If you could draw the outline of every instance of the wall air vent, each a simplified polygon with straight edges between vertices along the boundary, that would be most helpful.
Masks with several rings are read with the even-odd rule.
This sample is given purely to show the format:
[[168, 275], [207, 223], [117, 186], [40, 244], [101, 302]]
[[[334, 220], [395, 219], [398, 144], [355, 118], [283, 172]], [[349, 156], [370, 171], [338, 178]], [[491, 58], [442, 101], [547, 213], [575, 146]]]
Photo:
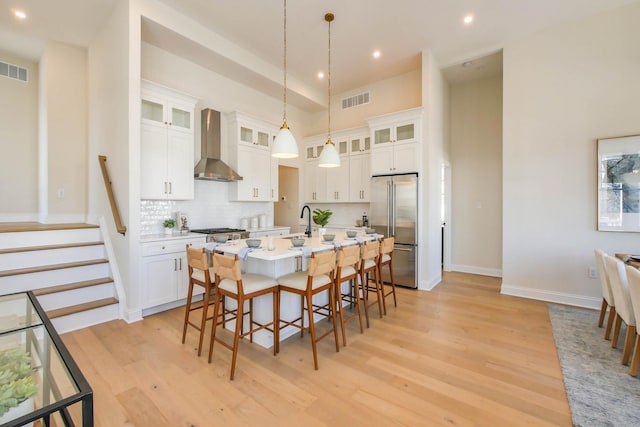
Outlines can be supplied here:
[[28, 69], [12, 64], [0, 61], [0, 76], [2, 76], [22, 81], [28, 82]]
[[370, 103], [370, 92], [365, 92], [360, 94], [354, 95], [350, 97], [342, 99], [342, 109], [345, 109], [361, 105]]

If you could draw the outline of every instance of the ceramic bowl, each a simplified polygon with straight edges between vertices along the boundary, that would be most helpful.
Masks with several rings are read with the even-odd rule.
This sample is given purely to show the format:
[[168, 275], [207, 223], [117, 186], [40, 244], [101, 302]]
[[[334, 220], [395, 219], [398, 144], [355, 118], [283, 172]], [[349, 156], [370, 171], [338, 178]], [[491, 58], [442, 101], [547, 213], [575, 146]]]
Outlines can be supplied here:
[[213, 238], [216, 243], [222, 243], [227, 242], [228, 238], [228, 235], [214, 235]]
[[324, 241], [330, 242], [334, 240], [335, 236], [334, 234], [324, 234], [323, 237]]
[[305, 239], [303, 238], [292, 238], [291, 241], [293, 246], [295, 247], [299, 247], [304, 245], [305, 241]]
[[246, 245], [251, 248], [255, 248], [259, 247], [261, 243], [261, 239], [247, 239], [246, 241]]
[[376, 233], [375, 229], [371, 228], [368, 228], [365, 230], [366, 234], [374, 234]]
[[357, 235], [357, 231], [353, 230], [347, 230], [346, 233], [347, 237], [352, 238], [353, 238]]

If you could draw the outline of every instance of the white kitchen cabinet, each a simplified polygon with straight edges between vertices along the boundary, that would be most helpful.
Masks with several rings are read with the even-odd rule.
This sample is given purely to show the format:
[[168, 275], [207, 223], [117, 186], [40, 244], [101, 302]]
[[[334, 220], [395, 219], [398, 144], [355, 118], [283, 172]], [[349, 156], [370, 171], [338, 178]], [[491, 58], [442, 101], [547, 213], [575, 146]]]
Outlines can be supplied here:
[[349, 185], [349, 177], [350, 169], [348, 156], [342, 157], [341, 155], [341, 165], [338, 167], [330, 168], [326, 168], [326, 190], [325, 201], [330, 202], [348, 202], [350, 190]]
[[350, 155], [355, 155], [369, 153], [370, 151], [371, 145], [370, 143], [371, 139], [370, 135], [358, 135], [352, 136], [349, 140], [349, 151]]
[[370, 157], [367, 153], [361, 155], [352, 155], [349, 159], [349, 185], [350, 191], [349, 200], [352, 202], [370, 202]]
[[305, 178], [304, 185], [304, 202], [326, 202], [327, 186], [327, 168], [319, 168], [317, 160], [306, 161], [304, 173]]
[[368, 119], [370, 125], [372, 142], [370, 171], [372, 175], [413, 172], [417, 172], [420, 166], [420, 148], [422, 125], [422, 107]]
[[[186, 298], [188, 291], [188, 267], [186, 255], [186, 245], [204, 245], [206, 240], [204, 237], [174, 238], [150, 242], [142, 242], [141, 247], [141, 292], [142, 310], [149, 309], [178, 301]], [[194, 294], [202, 294], [202, 288], [195, 288]], [[155, 312], [160, 310], [151, 310]], [[167, 308], [171, 308], [168, 304]]]
[[240, 112], [234, 112], [226, 116], [227, 120], [229, 156], [228, 162], [243, 178], [243, 180], [231, 183], [229, 188], [230, 194], [230, 200], [239, 201], [278, 201], [278, 159], [271, 156], [270, 147], [273, 140], [278, 131], [278, 127]]
[[142, 86], [141, 111], [141, 190], [141, 199], [155, 199], [186, 200], [194, 198], [194, 110], [197, 99], [144, 80]]

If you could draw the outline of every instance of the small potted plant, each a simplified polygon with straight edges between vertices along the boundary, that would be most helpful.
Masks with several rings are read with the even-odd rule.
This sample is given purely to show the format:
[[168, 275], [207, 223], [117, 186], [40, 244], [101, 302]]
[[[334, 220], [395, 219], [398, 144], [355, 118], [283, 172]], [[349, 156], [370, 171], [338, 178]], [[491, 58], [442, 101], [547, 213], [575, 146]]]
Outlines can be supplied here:
[[175, 228], [176, 223], [175, 219], [171, 218], [169, 218], [164, 220], [163, 224], [165, 232], [165, 234], [171, 234], [173, 231], [174, 226]]
[[313, 214], [312, 218], [315, 224], [319, 225], [319, 235], [321, 236], [326, 233], [326, 227], [332, 214], [332, 211], [328, 209], [326, 210], [322, 210], [317, 208], [313, 210]]
[[31, 358], [29, 353], [19, 348], [15, 348], [10, 350], [0, 351], [0, 424], [4, 424], [14, 419], [32, 412], [34, 407], [32, 397], [37, 394], [38, 387], [34, 380], [32, 375]]

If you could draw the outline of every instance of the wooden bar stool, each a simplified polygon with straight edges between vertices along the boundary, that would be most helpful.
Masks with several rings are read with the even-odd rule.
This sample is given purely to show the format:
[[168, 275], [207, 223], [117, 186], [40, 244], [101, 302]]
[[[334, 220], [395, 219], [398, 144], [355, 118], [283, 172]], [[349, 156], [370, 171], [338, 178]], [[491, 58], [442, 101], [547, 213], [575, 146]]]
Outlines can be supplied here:
[[391, 290], [385, 293], [384, 287], [382, 285], [383, 301], [383, 306], [384, 314], [387, 315], [385, 298], [392, 294], [393, 296], [394, 307], [397, 307], [396, 291], [395, 286], [395, 282], [393, 274], [393, 268], [392, 263], [394, 247], [394, 243], [395, 241], [393, 236], [382, 239], [380, 246], [380, 255], [378, 259], [378, 267], [380, 276], [380, 280], [384, 286], [382, 276], [382, 267], [388, 266], [391, 282]]
[[[353, 245], [351, 246], [342, 246], [338, 254], [337, 270], [335, 280], [335, 288], [337, 303], [337, 307], [340, 321], [343, 340], [343, 346], [347, 345], [345, 326], [347, 322], [357, 318], [359, 321], [360, 332], [363, 333], [363, 323], [360, 302], [360, 288], [358, 284], [358, 265], [360, 261], [360, 245]], [[345, 318], [344, 311], [343, 302], [348, 302], [351, 307], [356, 306], [356, 312]], [[347, 292], [342, 292], [342, 283], [349, 282], [349, 288]]]
[[[336, 306], [334, 276], [336, 261], [336, 254], [335, 249], [327, 252], [312, 253], [307, 272], [297, 272], [279, 278], [280, 292], [288, 292], [301, 296], [301, 316], [293, 320], [280, 320], [282, 327], [293, 326], [301, 329], [301, 337], [304, 332], [304, 309], [308, 311], [308, 328], [310, 332], [315, 369], [318, 370], [317, 342], [321, 339], [333, 332], [335, 342], [336, 352], [340, 351], [339, 347], [335, 308]], [[314, 319], [314, 314], [319, 314], [331, 319], [333, 328], [318, 336], [316, 334]], [[315, 305], [312, 297], [326, 291], [329, 292], [328, 305]]]
[[[217, 340], [222, 345], [232, 351], [232, 359], [230, 375], [230, 379], [233, 380], [235, 371], [239, 340], [249, 334], [251, 343], [253, 339], [253, 333], [263, 329], [272, 332], [274, 341], [273, 354], [276, 355], [277, 345], [279, 338], [279, 329], [278, 325], [279, 319], [278, 283], [275, 279], [256, 274], [241, 274], [240, 263], [237, 254], [232, 257], [217, 253], [213, 253], [213, 260], [215, 275], [215, 291], [214, 318], [219, 316], [223, 297], [228, 297], [237, 301], [237, 308], [233, 310], [222, 310], [223, 323], [232, 320], [236, 320], [233, 345], [223, 341], [220, 337], [216, 337], [217, 323], [212, 329], [208, 361], [211, 363], [214, 344]], [[253, 298], [272, 293], [273, 303], [273, 321], [268, 323], [260, 323], [253, 320]], [[248, 331], [243, 332], [244, 312], [244, 301], [249, 301], [249, 323]], [[233, 318], [227, 318], [226, 314], [232, 314]]]
[[[377, 240], [365, 242], [362, 247], [362, 254], [358, 272], [360, 276], [363, 296], [365, 304], [365, 311], [368, 328], [370, 326], [368, 312], [368, 308], [376, 303], [369, 303], [369, 292], [376, 292], [377, 303], [379, 310], [380, 318], [383, 318], [382, 293], [382, 284], [379, 273], [378, 264], [380, 243]], [[373, 283], [372, 285], [370, 275], [373, 275]]]
[[[213, 304], [213, 297], [214, 287], [211, 280], [213, 276], [213, 269], [209, 265], [207, 254], [205, 248], [195, 248], [186, 244], [189, 280], [189, 283], [183, 328], [182, 343], [183, 345], [185, 342], [187, 327], [191, 326], [200, 332], [198, 348], [198, 356], [201, 355], [204, 334], [207, 321], [213, 319], [213, 316], [207, 316], [209, 306]], [[202, 303], [193, 303], [193, 294], [195, 286], [199, 286], [204, 288], [203, 300]], [[191, 312], [202, 308], [203, 313], [199, 324], [190, 321], [190, 316]]]

